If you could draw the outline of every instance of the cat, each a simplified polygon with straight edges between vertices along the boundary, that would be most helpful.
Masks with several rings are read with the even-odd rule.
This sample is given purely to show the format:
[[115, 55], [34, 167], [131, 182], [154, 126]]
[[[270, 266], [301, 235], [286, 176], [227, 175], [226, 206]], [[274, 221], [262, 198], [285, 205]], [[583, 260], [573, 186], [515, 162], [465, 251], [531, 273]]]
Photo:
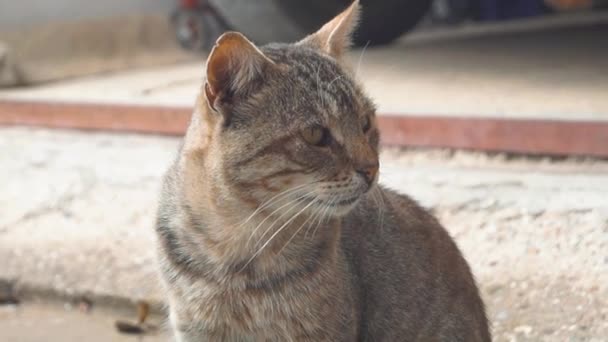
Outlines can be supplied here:
[[313, 34], [294, 44], [273, 44], [258, 48], [240, 33], [230, 32], [221, 35], [207, 59], [206, 78], [178, 156], [164, 178], [156, 225], [160, 267], [169, 302], [169, 321], [177, 341], [491, 341], [483, 304], [470, 269], [453, 240], [435, 218], [409, 198], [377, 185], [379, 133], [373, 104], [356, 81], [345, 57], [360, 12], [357, 1]]

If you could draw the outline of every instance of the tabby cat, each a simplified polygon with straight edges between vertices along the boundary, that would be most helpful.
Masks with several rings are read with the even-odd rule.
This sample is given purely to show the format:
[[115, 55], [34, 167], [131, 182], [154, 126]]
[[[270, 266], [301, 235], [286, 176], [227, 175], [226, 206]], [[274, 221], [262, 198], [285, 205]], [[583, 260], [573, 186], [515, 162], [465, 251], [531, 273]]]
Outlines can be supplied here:
[[314, 34], [295, 44], [273, 44], [259, 48], [239, 33], [229, 32], [219, 38], [207, 61], [207, 77], [178, 156], [165, 177], [157, 220], [161, 271], [168, 294], [171, 326], [178, 341], [491, 341], [483, 304], [467, 263], [440, 223], [411, 199], [377, 185], [379, 136], [374, 106], [354, 78], [345, 58], [360, 9], [357, 1]]

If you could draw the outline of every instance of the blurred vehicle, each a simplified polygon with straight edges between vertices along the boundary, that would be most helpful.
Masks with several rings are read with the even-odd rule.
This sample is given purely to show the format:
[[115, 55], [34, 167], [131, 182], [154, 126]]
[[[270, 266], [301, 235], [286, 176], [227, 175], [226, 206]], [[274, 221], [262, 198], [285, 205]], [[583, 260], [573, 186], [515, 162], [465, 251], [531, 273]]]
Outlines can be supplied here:
[[558, 12], [562, 12], [586, 10], [603, 7], [607, 1], [605, 0], [434, 0], [429, 15], [433, 23], [454, 25], [465, 21], [486, 22], [507, 20], [538, 16]]
[[229, 28], [222, 16], [205, 0], [179, 0], [178, 6], [171, 15], [171, 22], [173, 26], [178, 43], [185, 49], [197, 51], [202, 51], [209, 50], [220, 35]]
[[[195, 50], [207, 50], [222, 32], [229, 29], [241, 31], [259, 44], [278, 41], [287, 42], [297, 40], [314, 31], [350, 4], [352, 0], [211, 0], [180, 0], [177, 8], [171, 16], [177, 39], [184, 48]], [[372, 44], [387, 44], [415, 26], [428, 12], [432, 0], [360, 0], [365, 9], [362, 14], [361, 24], [355, 35], [355, 43], [359, 45]]]
[[[297, 41], [316, 29], [350, 4], [353, 0], [180, 0], [179, 5], [172, 17], [177, 38], [183, 47], [193, 50], [208, 50], [223, 31], [230, 29], [240, 31], [258, 43]], [[590, 9], [605, 4], [607, 0], [360, 0], [363, 8], [361, 23], [354, 36], [356, 45], [378, 45], [390, 43], [417, 25], [423, 18], [428, 17], [431, 23], [453, 25], [465, 21], [487, 22], [537, 16], [556, 11], [564, 11]]]

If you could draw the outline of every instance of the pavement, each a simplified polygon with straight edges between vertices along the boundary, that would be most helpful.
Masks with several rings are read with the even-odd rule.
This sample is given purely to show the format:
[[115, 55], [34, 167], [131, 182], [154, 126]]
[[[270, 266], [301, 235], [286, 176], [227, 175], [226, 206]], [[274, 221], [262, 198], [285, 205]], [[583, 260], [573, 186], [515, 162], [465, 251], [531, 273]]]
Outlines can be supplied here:
[[[579, 158], [552, 159], [458, 151], [386, 149], [382, 154], [380, 182], [401, 192], [408, 193], [437, 215], [463, 250], [481, 287], [497, 341], [607, 341], [608, 324], [608, 161]], [[100, 306], [118, 303], [124, 306], [142, 299], [156, 305], [163, 302], [155, 265], [153, 222], [161, 176], [173, 157], [179, 142], [177, 138], [123, 134], [91, 133], [13, 127], [0, 129], [0, 179], [6, 180], [0, 193], [0, 281], [10, 282], [26, 296], [39, 294], [45, 298], [63, 298], [67, 301], [85, 296]], [[74, 326], [113, 330], [110, 320], [118, 315], [75, 313], [60, 304], [51, 306], [26, 302], [20, 307], [0, 310], [0, 337], [21, 336], [19, 341], [36, 340], [36, 329], [23, 329], [25, 321], [53, 332], [57, 340], [81, 340], [60, 327]]]
[[116, 321], [135, 322], [135, 312], [131, 310], [117, 310], [113, 308], [95, 306], [88, 310], [84, 310], [80, 307], [70, 302], [61, 303], [57, 302], [49, 303], [45, 301], [37, 300], [15, 305], [0, 306], [0, 338], [5, 342], [27, 342], [56, 341], [69, 342], [73, 341], [104, 342], [162, 342], [170, 341], [170, 333], [163, 326], [163, 319], [157, 315], [148, 318], [146, 325], [154, 328], [143, 334], [127, 334], [119, 332], [115, 327]]
[[[390, 46], [355, 50], [350, 57], [353, 66], [369, 94], [376, 100], [380, 113], [391, 115], [425, 115], [591, 121], [608, 121], [608, 76], [608, 44], [604, 44], [608, 31], [608, 12], [593, 13], [470, 28], [466, 26], [459, 30], [428, 30], [410, 35]], [[203, 80], [205, 55], [194, 62], [147, 68], [117, 73], [109, 73], [32, 87], [0, 90], [0, 100], [11, 100], [77, 102], [159, 106], [191, 106]]]

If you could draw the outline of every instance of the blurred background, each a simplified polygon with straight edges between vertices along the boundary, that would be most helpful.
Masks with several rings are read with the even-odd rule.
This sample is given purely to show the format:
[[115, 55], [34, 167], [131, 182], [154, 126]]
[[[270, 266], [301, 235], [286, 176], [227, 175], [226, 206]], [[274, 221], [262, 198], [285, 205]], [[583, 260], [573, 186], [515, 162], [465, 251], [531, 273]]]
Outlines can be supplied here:
[[[496, 341], [608, 341], [608, 13], [606, 0], [361, 0], [364, 14], [349, 58], [360, 81], [377, 103], [383, 149], [380, 182], [415, 198], [437, 215], [464, 252], [482, 289]], [[219, 35], [228, 30], [238, 30], [258, 44], [295, 41], [314, 31], [348, 5], [351, 0], [20, 0], [0, 0], [0, 189], [0, 341], [164, 341], [168, 336], [163, 329], [163, 297], [155, 271], [153, 223], [161, 176], [173, 158], [203, 80], [206, 55]]]

